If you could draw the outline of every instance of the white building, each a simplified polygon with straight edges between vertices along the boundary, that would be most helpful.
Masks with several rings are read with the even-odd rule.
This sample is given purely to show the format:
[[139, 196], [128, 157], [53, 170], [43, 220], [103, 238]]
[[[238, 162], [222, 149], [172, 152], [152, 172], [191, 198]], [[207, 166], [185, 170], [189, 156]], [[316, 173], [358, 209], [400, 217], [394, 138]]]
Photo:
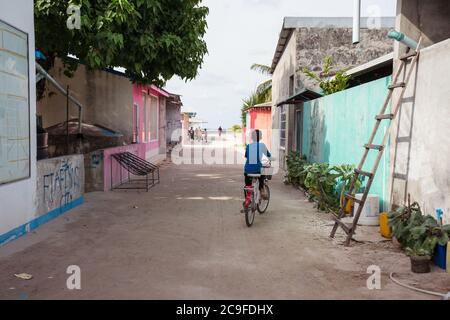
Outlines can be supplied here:
[[82, 155], [75, 155], [38, 161], [36, 159], [37, 150], [36, 145], [36, 88], [34, 5], [33, 0], [21, 0], [19, 7], [15, 1], [7, 0], [0, 0], [0, 246], [27, 233], [48, 221], [64, 213], [83, 202], [84, 182], [84, 159]]

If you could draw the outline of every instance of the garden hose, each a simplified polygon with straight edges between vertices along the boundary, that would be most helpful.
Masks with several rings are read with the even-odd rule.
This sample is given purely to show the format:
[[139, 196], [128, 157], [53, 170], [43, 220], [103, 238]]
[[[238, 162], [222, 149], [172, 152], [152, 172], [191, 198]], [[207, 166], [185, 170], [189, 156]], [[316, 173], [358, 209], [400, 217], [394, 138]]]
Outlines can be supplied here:
[[390, 274], [390, 279], [395, 283], [400, 286], [419, 292], [426, 294], [427, 294], [440, 297], [443, 299], [441, 300], [450, 300], [450, 292], [446, 293], [446, 294], [430, 291], [418, 288], [413, 287], [402, 283], [395, 279], [394, 276], [394, 274], [396, 273], [392, 272]]

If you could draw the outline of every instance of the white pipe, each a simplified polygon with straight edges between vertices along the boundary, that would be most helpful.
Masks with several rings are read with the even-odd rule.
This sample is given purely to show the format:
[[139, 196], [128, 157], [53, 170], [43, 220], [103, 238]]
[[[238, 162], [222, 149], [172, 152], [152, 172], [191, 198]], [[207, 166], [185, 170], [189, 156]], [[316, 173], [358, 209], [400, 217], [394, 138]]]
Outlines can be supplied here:
[[353, 44], [356, 44], [360, 42], [360, 29], [361, 9], [361, 0], [354, 0], [353, 17]]

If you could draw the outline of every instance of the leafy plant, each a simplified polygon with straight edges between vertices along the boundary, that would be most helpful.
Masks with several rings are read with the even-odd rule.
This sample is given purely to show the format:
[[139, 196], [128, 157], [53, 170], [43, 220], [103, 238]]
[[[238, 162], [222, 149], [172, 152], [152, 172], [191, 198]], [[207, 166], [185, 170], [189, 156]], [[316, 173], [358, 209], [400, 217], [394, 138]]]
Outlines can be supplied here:
[[[338, 176], [338, 183], [341, 185], [340, 188], [341, 189], [340, 196], [341, 201], [345, 193], [349, 193], [350, 191], [351, 183], [355, 176], [356, 175], [355, 170], [355, 166], [353, 165], [343, 164], [344, 165], [339, 165], [334, 167], [333, 169], [337, 172]], [[359, 177], [355, 182], [354, 188], [352, 188], [358, 192], [361, 188], [362, 184], [364, 180], [364, 177], [360, 176]]]
[[286, 158], [287, 168], [287, 173], [285, 177], [285, 181], [286, 183], [305, 188], [304, 182], [306, 177], [306, 172], [304, 169], [307, 164], [306, 157], [301, 155], [299, 152], [290, 152]]
[[[256, 94], [262, 97], [263, 100], [266, 100], [263, 102], [270, 102], [272, 99], [272, 79], [269, 79], [259, 84], [256, 90]], [[251, 66], [251, 70], [256, 71], [266, 76], [271, 76], [271, 67], [266, 65], [258, 64], [254, 64]]]
[[[333, 62], [331, 56], [324, 57], [323, 66], [323, 71], [319, 74], [317, 74], [305, 67], [302, 72], [309, 78], [318, 82], [320, 87], [323, 91], [325, 95], [331, 94], [347, 89], [351, 76], [347, 75], [345, 70], [339, 70], [334, 73], [332, 72], [332, 68]], [[335, 76], [332, 78], [333, 74]]]
[[445, 245], [449, 242], [450, 229], [450, 225], [441, 226], [433, 216], [424, 216], [417, 202], [416, 202], [409, 206], [402, 206], [392, 211], [389, 215], [389, 223], [392, 229], [393, 234], [397, 239], [405, 250], [408, 255], [413, 256], [424, 256], [431, 257], [433, 254], [437, 244]]
[[234, 125], [231, 127], [231, 131], [235, 133], [241, 132], [242, 131], [242, 127], [239, 125]]
[[304, 184], [310, 194], [310, 199], [317, 201], [317, 206], [319, 210], [333, 210], [337, 208], [339, 204], [339, 200], [334, 191], [335, 190], [336, 180], [339, 175], [334, 170], [334, 168], [330, 167], [328, 163], [315, 163], [305, 166], [304, 170], [306, 174]]
[[393, 236], [395, 237], [404, 248], [409, 247], [411, 248], [414, 247], [414, 242], [411, 237], [411, 229], [420, 226], [424, 223], [424, 217], [422, 214], [421, 209], [418, 203], [414, 202], [412, 205], [406, 206], [401, 206], [390, 212], [388, 216], [389, 220], [389, 224], [391, 227]]

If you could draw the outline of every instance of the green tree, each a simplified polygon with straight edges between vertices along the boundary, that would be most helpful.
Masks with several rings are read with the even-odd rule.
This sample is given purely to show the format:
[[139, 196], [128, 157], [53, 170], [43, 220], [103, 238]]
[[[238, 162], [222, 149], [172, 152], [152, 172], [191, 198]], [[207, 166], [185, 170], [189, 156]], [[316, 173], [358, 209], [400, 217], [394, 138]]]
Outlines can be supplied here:
[[[264, 100], [260, 103], [269, 102], [272, 100], [272, 79], [268, 79], [260, 84], [258, 86], [255, 93], [256, 94], [260, 96], [260, 100]], [[258, 64], [254, 64], [251, 66], [251, 70], [256, 71], [266, 76], [270, 76], [271, 78], [271, 67], [266, 65]]]
[[239, 132], [243, 129], [242, 128], [240, 125], [236, 124], [237, 125], [233, 125], [231, 128], [231, 131], [235, 133]]
[[[187, 81], [195, 78], [208, 48], [203, 38], [207, 28], [206, 16], [210, 10], [201, 5], [201, 0], [185, 0], [181, 1], [169, 0], [35, 0], [36, 47], [48, 57], [45, 67], [49, 69], [54, 63], [55, 58], [61, 58], [65, 64], [66, 72], [73, 72], [76, 68], [76, 62], [67, 58], [68, 53], [74, 55], [92, 69], [101, 69], [118, 66], [126, 68], [126, 74], [133, 82], [154, 84], [162, 86], [175, 75]], [[67, 9], [70, 4], [81, 6], [81, 29], [68, 30], [66, 24], [68, 18]]]
[[[344, 90], [348, 87], [348, 83], [351, 77], [347, 75], [345, 70], [340, 70], [335, 73], [331, 72], [333, 63], [331, 56], [324, 57], [323, 66], [323, 71], [319, 74], [317, 74], [307, 68], [303, 68], [303, 73], [309, 78], [318, 82], [320, 87], [323, 91], [325, 95], [332, 94]], [[332, 79], [333, 73], [334, 77]]]

